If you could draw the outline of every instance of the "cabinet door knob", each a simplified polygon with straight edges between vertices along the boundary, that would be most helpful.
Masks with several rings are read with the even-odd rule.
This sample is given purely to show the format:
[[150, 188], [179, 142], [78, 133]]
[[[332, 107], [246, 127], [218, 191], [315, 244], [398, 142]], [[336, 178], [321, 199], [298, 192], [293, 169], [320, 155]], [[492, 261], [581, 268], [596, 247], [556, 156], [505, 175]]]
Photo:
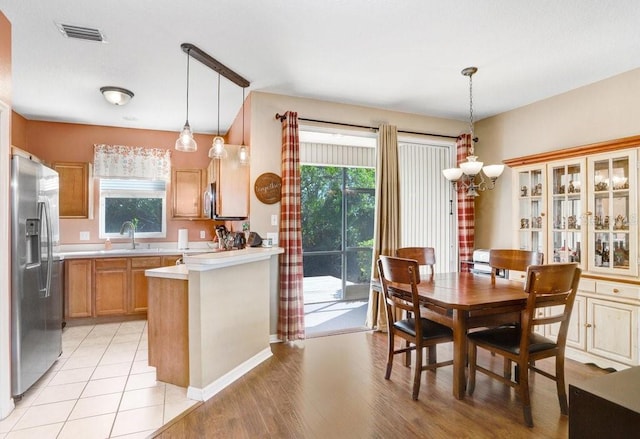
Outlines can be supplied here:
[[587, 211], [586, 214], [587, 216], [591, 216], [593, 213], [591, 211]]
[[588, 328], [592, 327], [592, 324], [588, 323], [587, 324], [586, 322], [585, 327]]
[[543, 218], [545, 215], [545, 213], [543, 212], [540, 214]]
[[613, 293], [619, 293], [620, 291], [619, 289], [615, 288], [611, 291], [613, 291]]

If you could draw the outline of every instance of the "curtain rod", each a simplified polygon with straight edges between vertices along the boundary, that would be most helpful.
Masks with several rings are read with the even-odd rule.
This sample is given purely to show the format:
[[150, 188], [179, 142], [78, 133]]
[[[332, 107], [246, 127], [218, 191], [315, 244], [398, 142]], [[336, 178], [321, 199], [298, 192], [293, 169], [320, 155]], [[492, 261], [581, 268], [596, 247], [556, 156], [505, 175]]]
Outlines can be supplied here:
[[[373, 130], [377, 131], [379, 129], [376, 127], [338, 122], [326, 121], [299, 117], [298, 120], [302, 121], [320, 123], [350, 127], [355, 128], [359, 128]], [[435, 137], [447, 138], [454, 139], [458, 139], [460, 136], [455, 136], [439, 134], [421, 132], [402, 130], [398, 130], [399, 133], [408, 134], [423, 135]], [[282, 121], [287, 117], [276, 112], [275, 119]]]

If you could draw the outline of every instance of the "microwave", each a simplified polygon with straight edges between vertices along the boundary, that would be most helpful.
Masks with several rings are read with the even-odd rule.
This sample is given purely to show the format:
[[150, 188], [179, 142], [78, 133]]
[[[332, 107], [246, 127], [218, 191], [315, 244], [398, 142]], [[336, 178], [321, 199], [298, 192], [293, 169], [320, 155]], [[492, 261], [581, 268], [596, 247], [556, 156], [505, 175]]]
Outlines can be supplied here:
[[203, 211], [204, 217], [209, 218], [214, 220], [227, 221], [235, 221], [244, 220], [248, 217], [244, 216], [223, 216], [218, 214], [217, 210], [219, 206], [217, 206], [216, 189], [216, 182], [208, 184], [210, 185], [205, 192], [203, 196]]

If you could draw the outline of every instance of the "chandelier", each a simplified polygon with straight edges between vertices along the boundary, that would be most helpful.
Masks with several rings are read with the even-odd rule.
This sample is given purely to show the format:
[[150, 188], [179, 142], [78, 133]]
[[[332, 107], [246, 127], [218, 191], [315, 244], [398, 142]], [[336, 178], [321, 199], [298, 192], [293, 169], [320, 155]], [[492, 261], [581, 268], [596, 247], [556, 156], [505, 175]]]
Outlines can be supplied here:
[[[475, 67], [468, 67], [462, 70], [462, 75], [469, 77], [470, 109], [470, 143], [469, 154], [466, 159], [466, 162], [461, 162], [458, 168], [450, 168], [442, 170], [444, 177], [451, 181], [455, 189], [461, 188], [466, 190], [466, 196], [471, 197], [476, 197], [479, 195], [478, 191], [491, 190], [495, 188], [495, 183], [497, 179], [502, 173], [504, 169], [504, 165], [498, 164], [484, 166], [483, 162], [477, 161], [478, 157], [474, 154], [474, 145], [477, 139], [474, 135], [473, 104], [472, 85], [472, 76], [479, 70]], [[483, 174], [491, 181], [488, 184], [483, 175]]]

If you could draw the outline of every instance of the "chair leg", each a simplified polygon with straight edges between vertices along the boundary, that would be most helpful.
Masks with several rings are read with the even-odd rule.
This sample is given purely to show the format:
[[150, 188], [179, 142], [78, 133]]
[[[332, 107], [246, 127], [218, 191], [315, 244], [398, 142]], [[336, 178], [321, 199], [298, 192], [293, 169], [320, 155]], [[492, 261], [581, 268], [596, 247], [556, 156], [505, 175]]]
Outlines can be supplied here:
[[468, 341], [468, 380], [467, 391], [469, 395], [473, 394], [475, 387], [476, 369], [477, 351], [477, 347], [474, 342]]
[[385, 375], [385, 379], [389, 379], [392, 371], [394, 351], [395, 346], [394, 345], [394, 338], [393, 334], [392, 329], [388, 328], [388, 355], [386, 371]]
[[[428, 364], [436, 364], [437, 362], [437, 346], [435, 345], [427, 348], [428, 352]], [[437, 369], [433, 369], [434, 372]]]
[[529, 391], [529, 385], [528, 381], [529, 377], [528, 368], [526, 364], [524, 365], [520, 365], [520, 372], [519, 383], [518, 387], [520, 392], [520, 395], [523, 406], [523, 412], [525, 424], [529, 427], [533, 427], [533, 422], [532, 418], [531, 405]]
[[417, 400], [419, 392], [422, 370], [422, 364], [423, 366], [422, 359], [423, 347], [417, 346], [415, 350], [416, 354], [416, 359], [414, 369], [414, 379], [412, 396], [413, 400]]
[[[406, 367], [410, 367], [411, 365], [411, 351], [407, 350], [405, 353], [405, 357], [404, 364]], [[404, 347], [408, 349], [410, 346], [410, 342], [407, 340], [405, 340], [404, 343]]]
[[564, 415], [568, 415], [568, 405], [567, 400], [565, 380], [564, 373], [564, 355], [558, 354], [556, 358], [556, 382], [558, 397], [561, 413]]
[[505, 357], [504, 359], [503, 368], [503, 374], [504, 378], [509, 379], [511, 379], [512, 372], [511, 370], [512, 364], [511, 360]]

